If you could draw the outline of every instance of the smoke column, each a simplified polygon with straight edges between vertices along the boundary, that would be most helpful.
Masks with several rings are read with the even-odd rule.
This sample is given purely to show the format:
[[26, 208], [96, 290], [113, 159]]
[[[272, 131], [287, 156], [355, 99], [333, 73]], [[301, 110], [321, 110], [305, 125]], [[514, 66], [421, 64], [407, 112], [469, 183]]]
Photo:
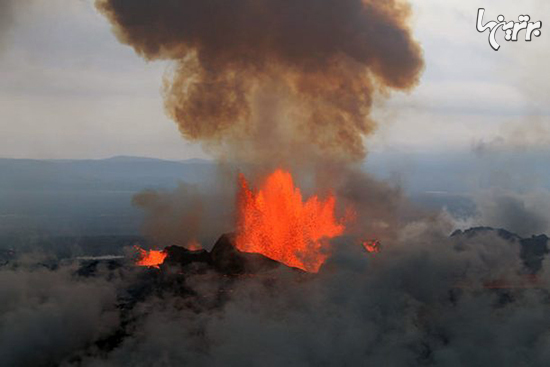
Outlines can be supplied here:
[[408, 90], [417, 83], [423, 64], [420, 47], [412, 38], [407, 22], [410, 11], [409, 6], [398, 1], [360, 0], [259, 0], [255, 1], [199, 0], [97, 0], [96, 6], [112, 22], [114, 31], [120, 41], [133, 47], [136, 52], [147, 60], [172, 60], [176, 63], [172, 75], [166, 77], [164, 90], [166, 112], [176, 121], [183, 136], [189, 140], [200, 141], [220, 157], [230, 157], [264, 163], [273, 162], [277, 164], [299, 159], [309, 160], [320, 156], [339, 161], [357, 161], [365, 156], [366, 150], [362, 138], [374, 130], [375, 124], [369, 117], [375, 91], [385, 94], [389, 89]]
[[14, 0], [0, 0], [0, 52], [2, 52], [5, 46], [4, 44], [11, 27], [13, 23], [14, 4]]

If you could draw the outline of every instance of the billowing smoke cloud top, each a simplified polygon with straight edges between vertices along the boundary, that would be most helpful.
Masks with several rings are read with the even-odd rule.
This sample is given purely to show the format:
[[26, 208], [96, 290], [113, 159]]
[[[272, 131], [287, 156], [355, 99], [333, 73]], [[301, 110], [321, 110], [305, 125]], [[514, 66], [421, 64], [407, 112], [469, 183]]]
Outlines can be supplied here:
[[15, 2], [12, 0], [0, 0], [0, 52], [4, 46], [5, 38], [13, 22], [12, 16], [13, 18], [14, 4]]
[[277, 164], [321, 155], [346, 160], [363, 158], [366, 151], [361, 138], [375, 128], [369, 117], [375, 91], [385, 91], [389, 88], [407, 90], [416, 84], [423, 65], [420, 48], [413, 40], [406, 23], [410, 7], [398, 1], [352, 0], [243, 1], [163, 0], [97, 0], [97, 6], [113, 23], [115, 33], [122, 42], [132, 46], [138, 54], [148, 60], [169, 59], [177, 62], [173, 77], [165, 84], [165, 103], [168, 114], [177, 122], [185, 138], [202, 141], [218, 152], [260, 162], [273, 162]]

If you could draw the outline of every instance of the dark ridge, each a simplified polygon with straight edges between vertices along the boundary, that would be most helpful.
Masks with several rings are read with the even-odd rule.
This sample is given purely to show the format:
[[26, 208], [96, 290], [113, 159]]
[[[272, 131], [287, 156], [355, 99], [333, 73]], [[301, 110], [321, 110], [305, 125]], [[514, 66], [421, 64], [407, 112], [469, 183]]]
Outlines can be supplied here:
[[539, 235], [534, 235], [529, 238], [523, 238], [516, 234], [501, 228], [483, 227], [476, 227], [465, 230], [456, 230], [450, 236], [459, 239], [470, 239], [484, 234], [493, 233], [504, 240], [515, 243], [519, 243], [520, 247], [520, 256], [524, 263], [526, 270], [532, 274], [536, 274], [542, 267], [542, 262], [545, 256], [549, 251], [548, 243], [549, 241], [549, 237], [543, 234]]

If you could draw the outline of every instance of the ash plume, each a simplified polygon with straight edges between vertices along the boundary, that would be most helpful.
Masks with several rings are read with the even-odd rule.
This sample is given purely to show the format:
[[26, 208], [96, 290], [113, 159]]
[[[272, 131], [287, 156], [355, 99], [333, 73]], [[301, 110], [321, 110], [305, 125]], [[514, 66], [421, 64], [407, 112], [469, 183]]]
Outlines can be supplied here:
[[295, 159], [328, 156], [344, 160], [358, 160], [365, 156], [365, 147], [361, 138], [374, 130], [376, 124], [368, 117], [375, 93], [385, 93], [390, 89], [408, 90], [416, 85], [423, 65], [420, 47], [412, 38], [407, 22], [410, 11], [408, 5], [398, 1], [336, 0], [317, 1], [313, 0], [283, 1], [276, 0], [244, 1], [163, 0], [159, 1], [135, 0], [97, 0], [96, 6], [112, 22], [114, 31], [120, 41], [133, 47], [137, 54], [148, 60], [172, 60], [176, 63], [172, 75], [166, 78], [164, 91], [166, 112], [178, 123], [181, 132], [185, 138], [204, 142], [206, 147], [222, 155], [232, 154], [238, 158], [264, 162], [287, 162], [292, 151]]
[[13, 23], [14, 9], [15, 0], [0, 0], [0, 52], [4, 46], [5, 39]]
[[162, 246], [177, 244], [185, 247], [191, 243], [196, 242], [209, 245], [215, 242], [220, 233], [224, 233], [233, 230], [231, 225], [234, 221], [232, 212], [235, 188], [228, 188], [224, 190], [217, 188], [211, 188], [199, 190], [196, 186], [180, 183], [177, 189], [173, 191], [161, 190], [146, 190], [135, 195], [132, 200], [133, 205], [143, 210], [145, 215], [142, 228], [142, 232], [156, 244]]

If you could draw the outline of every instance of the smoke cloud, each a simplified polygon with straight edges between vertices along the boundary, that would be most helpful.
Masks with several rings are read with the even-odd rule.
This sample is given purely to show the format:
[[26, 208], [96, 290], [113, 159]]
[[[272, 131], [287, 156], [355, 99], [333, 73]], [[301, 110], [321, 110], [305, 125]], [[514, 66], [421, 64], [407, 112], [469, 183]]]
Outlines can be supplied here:
[[[359, 248], [343, 247], [330, 259], [326, 270], [310, 281], [300, 282], [281, 276], [268, 282], [253, 278], [237, 282], [227, 303], [220, 309], [204, 309], [200, 312], [180, 305], [173, 299], [152, 301], [148, 305], [150, 313], [141, 320], [136, 335], [130, 337], [105, 358], [90, 357], [82, 364], [93, 366], [129, 363], [136, 365], [167, 365], [230, 366], [251, 365], [282, 366], [340, 365], [483, 366], [496, 364], [504, 366], [530, 365], [542, 366], [549, 362], [547, 325], [550, 321], [545, 310], [546, 300], [542, 290], [511, 290], [509, 296], [515, 301], [506, 301], [506, 296], [484, 288], [481, 281], [499, 276], [512, 281], [521, 267], [518, 256], [519, 248], [489, 233], [463, 243], [451, 240], [444, 232], [445, 223], [414, 223], [401, 234], [407, 241], [394, 243], [376, 256], [368, 256]], [[201, 277], [191, 282], [200, 296], [209, 298], [218, 288], [216, 283], [205, 284]]]
[[73, 274], [77, 268], [73, 265], [52, 269], [44, 265], [44, 258], [33, 256], [10, 265], [0, 267], [0, 296], [2, 300], [0, 307], [0, 366], [58, 366], [76, 351], [90, 347], [90, 343], [105, 336], [119, 325], [118, 312], [116, 305], [116, 282], [100, 277], [92, 279], [80, 279]]
[[203, 141], [205, 145], [226, 157], [276, 162], [305, 159], [320, 155], [346, 160], [363, 158], [365, 153], [362, 137], [374, 130], [376, 124], [368, 117], [376, 91], [385, 92], [390, 89], [408, 90], [417, 83], [423, 64], [420, 47], [412, 38], [407, 24], [410, 8], [400, 1], [335, 0], [319, 1], [314, 0], [284, 1], [275, 0], [247, 1], [220, 1], [184, 0], [174, 1], [96, 0], [97, 8], [109, 18], [120, 41], [133, 47], [138, 54], [148, 60], [175, 60], [174, 73], [165, 80], [165, 106], [168, 113], [178, 124], [182, 134], [187, 139]]
[[530, 150], [546, 150], [550, 143], [550, 121], [540, 116], [536, 115], [514, 124], [510, 123], [504, 125], [499, 134], [495, 138], [484, 140], [482, 139], [472, 143], [472, 150], [476, 155], [481, 156], [509, 151], [518, 152], [524, 152]]
[[474, 219], [477, 224], [494, 227], [505, 228], [522, 236], [529, 236], [537, 234], [550, 232], [550, 194], [545, 190], [541, 190], [525, 193], [517, 193], [506, 190], [495, 190], [487, 192], [483, 192], [476, 197], [477, 215]]
[[14, 6], [16, 2], [13, 0], [0, 0], [0, 52], [3, 49], [5, 41], [6, 36], [10, 29], [12, 25], [13, 21], [14, 10]]
[[[359, 246], [341, 245], [317, 275], [299, 280], [287, 273], [276, 271], [265, 276], [236, 278], [232, 281], [212, 274], [188, 273], [184, 276], [168, 271], [163, 275], [165, 287], [155, 271], [124, 268], [116, 278], [103, 273], [91, 278], [77, 278], [69, 267], [56, 270], [24, 267], [0, 268], [0, 280], [8, 302], [0, 307], [1, 362], [6, 365], [118, 366], [127, 364], [138, 366], [234, 366], [251, 365], [282, 366], [398, 365], [417, 366], [546, 366], [550, 361], [550, 342], [548, 306], [548, 262], [544, 259], [536, 287], [494, 290], [484, 286], [487, 281], [500, 280], [510, 284], [520, 280], [523, 268], [518, 242], [505, 240], [490, 230], [473, 236], [448, 237], [449, 223], [440, 218], [412, 223], [400, 230], [396, 239], [376, 254], [368, 254]], [[122, 335], [107, 348], [99, 342], [107, 335]], [[149, 283], [156, 289], [146, 297], [138, 296]], [[179, 295], [181, 286], [191, 291]], [[179, 277], [179, 282], [169, 282], [170, 277]]]
[[[252, 183], [280, 166], [292, 172], [304, 192], [312, 187], [325, 193], [335, 192], [340, 207], [351, 207], [359, 212], [356, 228], [379, 238], [389, 237], [404, 201], [399, 192], [360, 173], [359, 164], [366, 155], [364, 137], [374, 131], [376, 124], [369, 115], [375, 100], [393, 90], [408, 91], [417, 85], [423, 66], [422, 51], [412, 36], [408, 23], [410, 8], [407, 2], [370, 0], [310, 0], [286, 1], [274, 0], [242, 1], [163, 0], [154, 2], [143, 0], [96, 0], [96, 6], [112, 23], [114, 32], [120, 41], [130, 46], [146, 60], [170, 60], [174, 67], [164, 80], [165, 108], [186, 139], [202, 142], [205, 149], [223, 162], [236, 163]], [[180, 243], [194, 237], [206, 238], [216, 228], [232, 228], [234, 218], [224, 214], [226, 222], [219, 226], [209, 219], [222, 205], [210, 205], [214, 200], [179, 188], [175, 193], [142, 193], [133, 200], [146, 211], [145, 233], [164, 242]], [[218, 196], [226, 198], [234, 195], [235, 190], [223, 189]], [[236, 182], [236, 175], [229, 175], [225, 182]], [[232, 209], [235, 203], [223, 199]]]
[[191, 243], [197, 242], [208, 247], [214, 243], [219, 235], [234, 230], [233, 226], [234, 220], [233, 216], [234, 198], [236, 188], [228, 187], [224, 190], [212, 187], [199, 189], [197, 186], [180, 183], [177, 189], [172, 191], [154, 190], [147, 190], [137, 194], [133, 198], [133, 204], [144, 211], [145, 215], [142, 232], [158, 246], [178, 245], [186, 247]]

